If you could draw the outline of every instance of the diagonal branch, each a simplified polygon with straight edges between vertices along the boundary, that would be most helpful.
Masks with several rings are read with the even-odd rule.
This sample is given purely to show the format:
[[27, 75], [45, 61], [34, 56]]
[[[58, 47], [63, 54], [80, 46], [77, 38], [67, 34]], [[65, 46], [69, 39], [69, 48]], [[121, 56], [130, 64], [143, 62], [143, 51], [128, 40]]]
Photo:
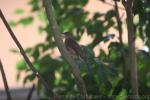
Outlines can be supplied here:
[[73, 74], [77, 84], [79, 90], [81, 95], [85, 98], [83, 99], [87, 99], [86, 96], [86, 91], [85, 84], [81, 76], [80, 77], [80, 72], [79, 67], [70, 56], [65, 46], [64, 45], [62, 40], [61, 37], [58, 24], [57, 23], [54, 17], [53, 11], [52, 2], [51, 0], [42, 0], [44, 1], [44, 5], [48, 19], [49, 23], [51, 26], [52, 31], [53, 35], [58, 47], [60, 52], [61, 52], [62, 55], [69, 64], [70, 66], [70, 68]]
[[0, 68], [2, 76], [5, 89], [7, 96], [7, 100], [12, 100], [12, 99], [8, 85], [5, 73], [3, 67], [3, 66], [0, 58]]
[[32, 70], [33, 74], [34, 75], [38, 78], [45, 88], [45, 90], [46, 88], [49, 93], [49, 96], [53, 98], [56, 98], [57, 97], [55, 93], [52, 93], [54, 92], [50, 89], [48, 84], [41, 75], [35, 68], [29, 59], [26, 55], [24, 49], [23, 48], [16, 37], [9, 25], [2, 12], [0, 8], [0, 16], [8, 31], [14, 41], [19, 49], [21, 54], [22, 54], [23, 57], [26, 62], [31, 70]]

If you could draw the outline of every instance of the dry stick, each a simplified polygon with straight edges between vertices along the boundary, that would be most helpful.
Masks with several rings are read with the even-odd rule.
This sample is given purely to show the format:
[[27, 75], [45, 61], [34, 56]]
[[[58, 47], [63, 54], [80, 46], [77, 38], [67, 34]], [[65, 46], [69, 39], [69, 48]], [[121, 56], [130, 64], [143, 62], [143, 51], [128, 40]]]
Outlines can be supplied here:
[[7, 96], [7, 100], [12, 100], [12, 99], [8, 85], [5, 73], [3, 67], [3, 66], [0, 58], [0, 68], [2, 76], [5, 89]]
[[84, 99], [87, 99], [86, 94], [86, 89], [85, 84], [81, 76], [80, 77], [80, 72], [79, 67], [71, 57], [68, 52], [65, 46], [64, 45], [60, 34], [59, 27], [54, 17], [53, 11], [52, 2], [51, 0], [44, 0], [44, 4], [45, 8], [49, 23], [51, 26], [52, 31], [53, 35], [58, 47], [60, 52], [61, 52], [62, 55], [69, 64], [70, 66], [70, 68], [73, 74], [79, 90], [81, 95], [82, 95]]
[[43, 78], [40, 74], [35, 68], [32, 64], [28, 57], [27, 57], [23, 48], [21, 45], [13, 32], [10, 27], [3, 14], [0, 8], [0, 16], [4, 23], [9, 33], [16, 44], [20, 51], [20, 52], [24, 58], [24, 59], [28, 65], [31, 70], [32, 70], [33, 74], [34, 75], [38, 78], [45, 88], [45, 90], [46, 88], [49, 93], [49, 96], [53, 98], [56, 98], [57, 97], [55, 93], [50, 89], [48, 84]]
[[[128, 35], [128, 41], [129, 49], [130, 63], [129, 61], [130, 67], [130, 73], [131, 79], [130, 77], [131, 83], [131, 88], [132, 94], [138, 97], [138, 87], [137, 72], [136, 58], [135, 45], [135, 36], [134, 32], [135, 33], [134, 31], [133, 18], [132, 6], [133, 0], [123, 0], [123, 2], [122, 2], [126, 10], [127, 17], [127, 21]], [[139, 99], [137, 98], [136, 98], [134, 99]]]
[[119, 39], [121, 46], [121, 57], [123, 64], [123, 74], [125, 79], [126, 79], [128, 74], [127, 73], [127, 67], [125, 61], [125, 56], [123, 46], [122, 33], [123, 33], [122, 29], [122, 25], [121, 18], [119, 14], [119, 11], [117, 1], [116, 0], [114, 1], [115, 5], [114, 8], [116, 12], [116, 16], [117, 24], [119, 35]]

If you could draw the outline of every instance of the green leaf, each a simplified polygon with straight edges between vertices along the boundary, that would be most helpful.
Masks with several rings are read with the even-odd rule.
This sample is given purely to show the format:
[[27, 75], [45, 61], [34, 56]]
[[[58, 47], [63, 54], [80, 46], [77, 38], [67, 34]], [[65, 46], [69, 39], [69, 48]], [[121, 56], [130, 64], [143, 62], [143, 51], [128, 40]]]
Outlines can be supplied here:
[[28, 4], [32, 7], [32, 10], [33, 12], [36, 11], [40, 9], [40, 5], [39, 7], [40, 3], [40, 1], [38, 0], [30, 0]]
[[107, 20], [111, 20], [110, 19], [115, 16], [115, 14], [116, 14], [114, 10], [111, 10], [107, 12], [105, 16], [106, 21]]
[[20, 14], [24, 13], [24, 10], [22, 9], [16, 9], [15, 12], [15, 14]]
[[147, 8], [145, 9], [147, 13], [150, 13], [150, 8]]
[[74, 28], [74, 24], [71, 20], [70, 22], [71, 19], [67, 18], [69, 19], [64, 20], [63, 23], [60, 24], [61, 30], [61, 31], [65, 32], [63, 31], [69, 31], [73, 29]]
[[88, 3], [88, 0], [80, 0], [80, 1], [83, 7], [84, 6]]
[[147, 73], [146, 77], [147, 83], [146, 83], [149, 88], [150, 86], [150, 73]]
[[117, 84], [114, 88], [113, 93], [112, 91], [112, 95], [119, 95], [119, 94], [122, 90], [122, 89], [126, 88], [124, 89], [129, 89], [129, 85], [128, 80], [124, 79], [120, 79], [122, 80], [119, 80]]
[[39, 48], [35, 48], [33, 51], [32, 57], [33, 56], [36, 61], [40, 55]]
[[101, 17], [102, 16], [104, 15], [98, 12], [96, 12], [93, 17], [93, 20], [95, 20]]
[[123, 90], [119, 93], [120, 94], [116, 96], [116, 100], [126, 100], [126, 95], [127, 97], [126, 92], [126, 90], [125, 89], [121, 89]]
[[30, 17], [23, 18], [18, 21], [18, 23], [24, 25], [25, 26], [31, 24], [33, 21], [33, 17], [29, 16]]
[[35, 75], [31, 74], [30, 74], [26, 76], [23, 81], [23, 84], [26, 84], [28, 80], [29, 82], [30, 80], [30, 82], [34, 80], [35, 79]]
[[38, 32], [41, 33], [45, 31], [45, 29], [41, 26], [38, 27]]
[[44, 12], [43, 11], [39, 11], [37, 17], [38, 15], [38, 19], [41, 21], [46, 21], [46, 17], [47, 18]]
[[26, 62], [23, 60], [21, 60], [17, 62], [16, 66], [17, 70], [20, 70], [21, 71], [26, 69], [27, 67]]
[[30, 54], [32, 52], [33, 48], [28, 48], [24, 50], [26, 51], [25, 52]]
[[138, 25], [139, 21], [140, 21], [139, 16], [140, 15], [136, 14], [133, 19], [133, 21], [134, 25]]
[[17, 23], [18, 22], [12, 21], [10, 21], [9, 24], [11, 27], [16, 27]]

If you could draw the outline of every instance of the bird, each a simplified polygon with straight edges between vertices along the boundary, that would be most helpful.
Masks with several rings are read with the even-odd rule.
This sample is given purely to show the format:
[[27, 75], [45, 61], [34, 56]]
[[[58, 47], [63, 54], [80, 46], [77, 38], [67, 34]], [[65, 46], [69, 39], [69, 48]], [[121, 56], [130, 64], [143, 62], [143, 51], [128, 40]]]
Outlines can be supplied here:
[[65, 41], [64, 39], [64, 43], [70, 55], [75, 58], [75, 57], [79, 57], [80, 58], [85, 62], [87, 62], [87, 56], [82, 47], [77, 43], [73, 37], [70, 32], [66, 32], [62, 33], [64, 37]]

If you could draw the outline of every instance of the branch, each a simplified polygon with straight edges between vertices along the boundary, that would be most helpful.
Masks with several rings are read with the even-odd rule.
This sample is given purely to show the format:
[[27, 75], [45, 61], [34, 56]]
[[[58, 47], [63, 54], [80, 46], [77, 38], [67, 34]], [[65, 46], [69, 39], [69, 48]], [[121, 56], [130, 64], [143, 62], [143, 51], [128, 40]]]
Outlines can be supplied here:
[[119, 13], [117, 1], [114, 1], [115, 5], [114, 7], [116, 12], [116, 18], [118, 26], [119, 36], [120, 34], [119, 38], [122, 45], [123, 44], [122, 37], [122, 24], [121, 19], [119, 15]]
[[3, 66], [0, 58], [0, 68], [2, 76], [5, 89], [7, 96], [7, 100], [12, 100], [12, 99], [8, 85], [5, 73], [3, 67]]
[[123, 35], [122, 27], [122, 23], [121, 18], [119, 14], [119, 12], [118, 5], [116, 0], [114, 0], [115, 5], [114, 8], [116, 12], [116, 16], [117, 24], [119, 35], [119, 39], [121, 47], [120, 50], [121, 48], [121, 57], [123, 64], [123, 72], [124, 78], [127, 78], [128, 73], [127, 72], [128, 69], [127, 68], [125, 61], [125, 56], [123, 46], [122, 33]]
[[58, 24], [57, 23], [54, 17], [53, 11], [52, 2], [51, 0], [44, 0], [44, 4], [45, 8], [49, 23], [52, 27], [51, 27], [54, 38], [57, 44], [58, 48], [62, 55], [69, 64], [70, 66], [70, 68], [73, 74], [77, 84], [79, 90], [81, 94], [84, 98], [85, 100], [86, 98], [86, 90], [84, 82], [81, 76], [80, 77], [80, 72], [79, 67], [70, 56], [65, 46], [64, 45], [62, 40], [61, 37]]
[[25, 100], [31, 100], [32, 98], [32, 97], [35, 87], [34, 83], [33, 85], [29, 91], [28, 96], [27, 94], [27, 99]]
[[[136, 58], [135, 45], [135, 36], [134, 32], [135, 34], [134, 30], [133, 17], [132, 6], [133, 0], [123, 0], [123, 4], [126, 10], [127, 17], [127, 21], [128, 37], [129, 52], [130, 60], [129, 64], [130, 68], [130, 72], [131, 78], [130, 77], [131, 83], [131, 88], [132, 94], [137, 96], [138, 98], [138, 87], [137, 72]], [[138, 99], [137, 97], [136, 99]]]
[[[100, 0], [101, 2], [107, 5], [115, 7], [116, 6], [111, 3], [101, 0]], [[126, 10], [122, 7], [119, 7], [118, 5], [118, 9], [122, 10]], [[115, 1], [117, 0], [113, 0]]]
[[9, 25], [2, 12], [0, 8], [0, 16], [8, 31], [14, 41], [19, 49], [21, 54], [22, 54], [23, 57], [26, 62], [31, 70], [32, 70], [33, 74], [34, 75], [38, 78], [45, 88], [49, 93], [49, 96], [53, 98], [56, 98], [57, 97], [55, 93], [52, 93], [54, 92], [50, 89], [48, 84], [41, 75], [35, 68], [32, 64], [28, 57], [27, 57], [23, 48], [16, 37]]

